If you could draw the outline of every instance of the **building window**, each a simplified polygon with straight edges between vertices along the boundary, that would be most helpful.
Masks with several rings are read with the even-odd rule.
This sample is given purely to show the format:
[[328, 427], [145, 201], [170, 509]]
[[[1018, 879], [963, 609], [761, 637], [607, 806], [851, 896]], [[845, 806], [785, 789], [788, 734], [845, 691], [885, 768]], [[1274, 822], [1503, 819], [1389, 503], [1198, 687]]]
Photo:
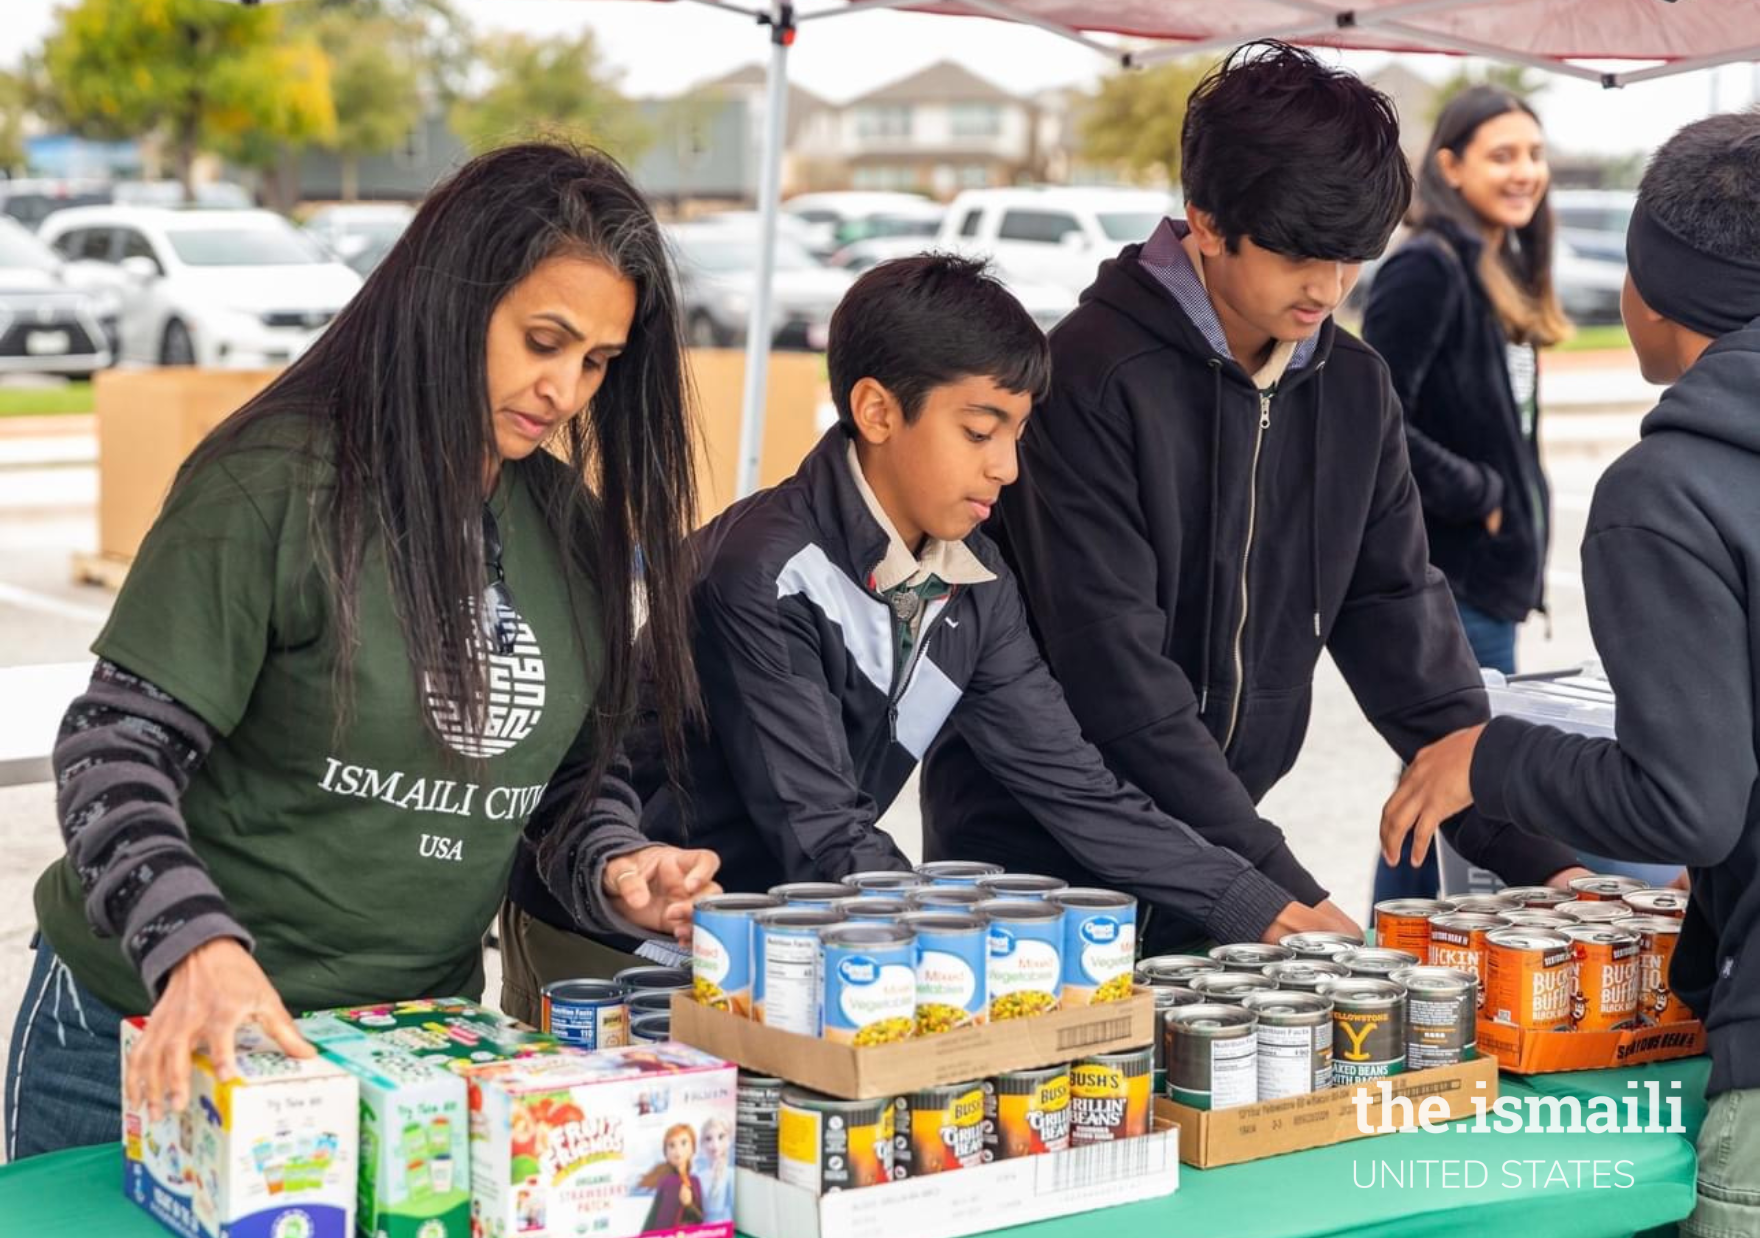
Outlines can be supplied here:
[[988, 138], [1000, 136], [1002, 125], [1001, 109], [997, 104], [979, 103], [957, 103], [950, 106], [951, 132], [954, 137], [977, 138]]
[[917, 188], [917, 173], [912, 167], [880, 164], [858, 167], [852, 172], [852, 187], [858, 190], [869, 191], [907, 191]]
[[857, 135], [864, 138], [909, 138], [912, 128], [912, 109], [907, 105], [874, 105], [859, 108], [856, 113]]
[[984, 188], [989, 186], [990, 182], [989, 170], [987, 166], [980, 164], [967, 164], [960, 169], [959, 182], [961, 188]]

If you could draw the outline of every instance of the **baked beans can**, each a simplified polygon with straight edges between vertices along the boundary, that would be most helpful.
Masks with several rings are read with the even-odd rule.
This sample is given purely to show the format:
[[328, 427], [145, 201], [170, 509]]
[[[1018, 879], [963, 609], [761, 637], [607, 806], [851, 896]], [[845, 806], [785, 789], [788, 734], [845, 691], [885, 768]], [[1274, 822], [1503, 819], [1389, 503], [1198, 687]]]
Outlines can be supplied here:
[[757, 913], [753, 925], [753, 1020], [790, 1033], [817, 1037], [822, 1025], [821, 1004], [824, 992], [822, 929], [844, 921], [837, 911], [785, 906]]
[[1592, 923], [1606, 924], [1627, 918], [1635, 914], [1632, 908], [1622, 901], [1608, 900], [1583, 900], [1579, 899], [1559, 904], [1552, 909], [1556, 914], [1564, 915], [1574, 922], [1587, 924]]
[[778, 1176], [781, 1181], [820, 1194], [881, 1184], [891, 1179], [893, 1156], [893, 1107], [890, 1099], [848, 1100], [831, 1097], [794, 1086], [783, 1087], [778, 1128]]
[[1689, 903], [1689, 892], [1676, 889], [1642, 889], [1622, 896], [1621, 901], [1632, 910], [1635, 915], [1658, 916], [1683, 920]]
[[1171, 1009], [1165, 1017], [1164, 1025], [1167, 1097], [1193, 1109], [1215, 1111], [1254, 1103], [1258, 1100], [1257, 1016], [1239, 1005], [1208, 1003]]
[[1506, 921], [1508, 927], [1527, 928], [1558, 929], [1579, 923], [1568, 916], [1549, 910], [1524, 908], [1505, 912], [1499, 918]]
[[703, 899], [693, 907], [693, 993], [698, 1002], [743, 1018], [752, 1017], [752, 918], [759, 912], [783, 905], [780, 899], [769, 895], [747, 894], [722, 894]]
[[627, 1013], [632, 1020], [642, 1015], [654, 1013], [670, 1013], [673, 993], [669, 991], [651, 990], [632, 994], [625, 999]]
[[1153, 1078], [1152, 1091], [1155, 1096], [1166, 1096], [1165, 1021], [1168, 1012], [1182, 1007], [1203, 1004], [1208, 1000], [1192, 989], [1169, 985], [1149, 987], [1154, 1004]]
[[772, 887], [767, 893], [789, 906], [831, 909], [841, 900], [853, 897], [858, 893], [854, 888], [840, 882], [793, 882]]
[[736, 1166], [775, 1178], [778, 1173], [778, 1129], [783, 1090], [786, 1085], [782, 1079], [739, 1070], [736, 1083], [736, 1119], [734, 1131], [734, 1153]]
[[1625, 895], [1649, 888], [1646, 882], [1636, 878], [1617, 875], [1593, 875], [1570, 880], [1569, 887], [1577, 901], [1621, 901]]
[[1573, 1030], [1586, 1031], [1622, 1030], [1637, 1026], [1641, 968], [1639, 935], [1624, 928], [1627, 920], [1615, 925], [1576, 925], [1560, 930], [1571, 944], [1573, 959], [1569, 1017]]
[[1137, 962], [1133, 978], [1135, 984], [1152, 987], [1164, 985], [1185, 986], [1197, 975], [1223, 972], [1221, 963], [1206, 955], [1159, 955], [1142, 959]]
[[1426, 956], [1429, 944], [1430, 922], [1436, 916], [1453, 911], [1452, 905], [1441, 900], [1408, 898], [1381, 901], [1374, 906], [1375, 935], [1378, 946], [1410, 952], [1421, 958]]
[[1486, 979], [1485, 954], [1485, 940], [1488, 933], [1510, 926], [1504, 917], [1469, 913], [1450, 913], [1433, 919], [1431, 923], [1431, 942], [1426, 964], [1470, 972], [1478, 978], [1480, 995], [1484, 995]]
[[1072, 1145], [1107, 1143], [1149, 1134], [1151, 1125], [1151, 1093], [1155, 1055], [1151, 1048], [1145, 1048], [1091, 1056], [1072, 1063], [1069, 1069], [1070, 1087], [1070, 1135]]
[[1067, 1066], [1007, 1072], [984, 1081], [986, 1149], [992, 1161], [1068, 1150], [1070, 1143], [1070, 1078]]
[[1240, 1004], [1257, 1017], [1257, 1099], [1264, 1101], [1322, 1091], [1332, 1086], [1333, 1022], [1333, 1001], [1321, 994], [1293, 991], [1248, 994]]
[[929, 883], [938, 886], [976, 886], [978, 879], [982, 877], [1000, 875], [1006, 870], [1000, 865], [986, 862], [963, 860], [930, 861], [916, 867], [915, 871]]
[[1335, 955], [1333, 961], [1346, 967], [1352, 975], [1386, 979], [1392, 972], [1421, 964], [1425, 960], [1420, 956], [1407, 950], [1379, 947], [1366, 947]]
[[1496, 1022], [1536, 1031], [1570, 1030], [1573, 949], [1571, 941], [1560, 932], [1506, 928], [1487, 933], [1485, 951], [1485, 985], [1484, 1016]]
[[892, 898], [903, 898], [912, 890], [920, 888], [927, 884], [926, 879], [916, 872], [883, 870], [857, 873], [843, 879], [842, 883], [855, 889], [861, 896]]
[[985, 1141], [985, 1098], [981, 1081], [927, 1087], [894, 1099], [894, 1179], [903, 1179], [974, 1167], [984, 1163]]
[[917, 908], [901, 897], [883, 897], [877, 894], [843, 898], [832, 904], [832, 909], [850, 921], [873, 921], [894, 923]]
[[1478, 980], [1474, 972], [1424, 965], [1396, 971], [1389, 979], [1404, 986], [1407, 992], [1407, 1068], [1414, 1071], [1455, 1064], [1477, 1057]]
[[1262, 973], [1218, 972], [1193, 976], [1187, 986], [1205, 996], [1208, 1002], [1236, 1006], [1248, 993], [1274, 991], [1279, 987], [1277, 981]]
[[1549, 910], [1564, 902], [1571, 901], [1576, 897], [1573, 892], [1553, 886], [1527, 886], [1523, 887], [1508, 887], [1498, 893], [1520, 907], [1535, 910]]
[[1407, 1046], [1406, 1021], [1406, 989], [1391, 980], [1353, 975], [1321, 985], [1320, 995], [1333, 1002], [1333, 1084], [1343, 1086], [1393, 1077], [1405, 1071]]
[[916, 910], [972, 913], [977, 905], [987, 900], [987, 895], [974, 885], [926, 885], [908, 892], [904, 897]]
[[1295, 959], [1328, 960], [1345, 951], [1362, 948], [1366, 942], [1361, 935], [1327, 931], [1308, 931], [1286, 935], [1279, 940], [1279, 945], [1291, 951]]
[[671, 1040], [671, 1017], [669, 1012], [649, 1012], [631, 1019], [629, 1027], [629, 1039], [631, 1043], [661, 1043]]
[[625, 987], [626, 992], [631, 995], [653, 992], [668, 992], [691, 989], [692, 977], [689, 969], [682, 967], [650, 966], [639, 966], [622, 969], [611, 978]]
[[1351, 975], [1349, 968], [1333, 959], [1298, 958], [1269, 965], [1264, 969], [1264, 974], [1275, 982], [1279, 990], [1317, 993], [1322, 983]]
[[900, 922], [915, 933], [916, 1002], [916, 1034], [920, 1036], [937, 1034], [964, 1026], [982, 1024], [988, 1020], [988, 933], [986, 923], [978, 916], [938, 911], [918, 911], [905, 916]]
[[1262, 974], [1264, 967], [1272, 963], [1286, 961], [1295, 958], [1294, 951], [1286, 946], [1249, 942], [1218, 945], [1209, 951], [1209, 956], [1221, 964], [1224, 972], [1252, 974]]
[[1126, 894], [1102, 889], [1074, 888], [1048, 894], [1046, 901], [1064, 910], [1062, 1006], [1066, 1008], [1121, 1001], [1131, 997], [1136, 938], [1136, 899]]
[[978, 905], [977, 911], [987, 922], [987, 982], [990, 1021], [1037, 1016], [1055, 1011], [1060, 1007], [1063, 970], [1064, 909], [1045, 901], [992, 899]]
[[819, 930], [823, 949], [822, 973], [824, 985], [821, 1007], [821, 1037], [829, 1041], [861, 1047], [902, 1041], [914, 1035], [916, 997], [914, 932], [902, 925], [869, 922], [832, 924]]
[[605, 979], [580, 979], [555, 982], [544, 987], [541, 996], [541, 1030], [567, 1044], [587, 1050], [617, 1047], [629, 1044], [629, 1025], [625, 1002], [626, 991], [623, 985]]
[[1672, 992], [1669, 971], [1682, 928], [1682, 922], [1667, 917], [1635, 916], [1619, 922], [1620, 929], [1637, 934], [1639, 941], [1639, 984], [1640, 994], [1637, 1014], [1643, 1026], [1657, 1026], [1694, 1019], [1693, 1012]]
[[1514, 909], [1518, 904], [1504, 892], [1483, 893], [1454, 896], [1447, 900], [1453, 904], [1451, 911], [1467, 914], [1500, 915], [1506, 911]]
[[1003, 873], [979, 877], [975, 884], [992, 900], [1025, 900], [1040, 901], [1050, 895], [1068, 889], [1068, 882], [1059, 878], [1036, 874]]

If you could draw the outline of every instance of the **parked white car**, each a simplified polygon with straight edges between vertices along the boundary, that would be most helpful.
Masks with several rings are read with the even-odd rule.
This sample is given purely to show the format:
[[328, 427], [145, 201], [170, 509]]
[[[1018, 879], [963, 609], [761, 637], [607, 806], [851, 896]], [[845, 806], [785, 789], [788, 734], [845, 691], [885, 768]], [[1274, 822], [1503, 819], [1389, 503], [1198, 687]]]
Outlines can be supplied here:
[[[758, 285], [758, 237], [755, 231], [734, 226], [702, 223], [669, 226], [667, 236], [676, 254], [688, 340], [692, 347], [735, 347], [744, 345], [752, 300]], [[772, 347], [823, 351], [827, 342], [831, 315], [853, 280], [848, 273], [825, 267], [792, 237], [778, 235], [772, 281]]]
[[1098, 265], [1128, 244], [1146, 240], [1163, 218], [1180, 210], [1178, 197], [1164, 192], [1106, 188], [1032, 187], [970, 190], [958, 195], [948, 209], [934, 247], [990, 259], [1007, 282], [1050, 284], [1063, 288], [1072, 300], [1093, 281]]
[[372, 267], [361, 262], [364, 255], [384, 256], [416, 216], [414, 208], [404, 203], [346, 203], [319, 208], [305, 221], [305, 229], [341, 260], [365, 277]]
[[797, 195], [781, 204], [782, 214], [807, 225], [809, 232], [802, 239], [814, 253], [826, 257], [843, 245], [874, 235], [918, 234], [931, 237], [942, 216], [942, 206], [916, 194], [874, 191], [831, 191]]
[[83, 290], [68, 279], [64, 262], [36, 236], [13, 219], [0, 215], [0, 375], [19, 373], [50, 373], [80, 379], [112, 364], [120, 300], [115, 294], [104, 290]]
[[122, 299], [121, 352], [124, 359], [163, 364], [227, 368], [275, 367], [294, 359], [322, 331], [361, 286], [360, 277], [280, 216], [268, 211], [175, 210], [108, 206], [60, 211], [46, 219], [39, 235], [66, 260], [74, 279], [113, 288]]
[[[874, 237], [847, 245], [831, 257], [829, 265], [857, 276], [879, 263], [936, 249], [935, 240], [918, 237]], [[999, 278], [1023, 305], [1041, 328], [1047, 332], [1076, 307], [1077, 298], [1059, 285], [1010, 279], [998, 271]]]

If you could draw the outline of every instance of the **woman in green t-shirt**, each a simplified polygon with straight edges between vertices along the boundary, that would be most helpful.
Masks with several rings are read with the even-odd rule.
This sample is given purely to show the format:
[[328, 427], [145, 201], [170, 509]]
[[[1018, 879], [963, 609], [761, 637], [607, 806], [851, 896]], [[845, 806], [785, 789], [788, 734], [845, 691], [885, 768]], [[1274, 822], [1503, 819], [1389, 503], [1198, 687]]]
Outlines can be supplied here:
[[481, 939], [499, 904], [521, 832], [536, 844], [546, 884], [580, 920], [612, 930], [684, 934], [692, 897], [713, 890], [714, 854], [648, 845], [619, 745], [633, 702], [631, 642], [639, 613], [659, 651], [659, 695], [673, 745], [696, 701], [686, 624], [684, 537], [694, 523], [692, 445], [675, 283], [660, 229], [623, 170], [604, 156], [533, 143], [479, 157], [432, 193], [396, 247], [310, 350], [216, 431], [185, 464], [97, 643], [93, 683], [68, 711], [54, 757], [66, 854], [37, 883], [38, 957], [13, 1038], [4, 1108], [11, 1158], [118, 1137], [118, 1021], [151, 1012], [150, 1028], [129, 1063], [130, 1094], [183, 1106], [192, 1047], [205, 1046], [230, 1071], [238, 1026], [256, 1021], [289, 1053], [310, 1054], [288, 1012], [483, 989]]

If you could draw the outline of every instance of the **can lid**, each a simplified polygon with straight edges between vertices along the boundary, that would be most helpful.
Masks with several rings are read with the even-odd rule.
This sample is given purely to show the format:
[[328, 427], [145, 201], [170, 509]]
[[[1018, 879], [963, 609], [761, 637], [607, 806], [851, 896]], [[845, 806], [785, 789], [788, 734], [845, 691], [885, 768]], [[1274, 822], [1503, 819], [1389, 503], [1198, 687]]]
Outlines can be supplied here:
[[545, 986], [542, 991], [545, 997], [554, 1001], [588, 1002], [603, 1003], [621, 1002], [626, 994], [625, 986], [611, 980], [593, 978], [557, 981]]
[[631, 991], [683, 989], [692, 987], [692, 973], [688, 968], [659, 966], [640, 966], [622, 969], [611, 978]]
[[764, 927], [779, 927], [800, 928], [821, 927], [844, 922], [846, 918], [842, 911], [831, 908], [805, 907], [799, 906], [781, 906], [758, 913], [754, 918], [755, 923]]
[[820, 932], [821, 941], [827, 946], [857, 946], [870, 945], [879, 946], [905, 944], [914, 940], [915, 934], [911, 929], [901, 924], [878, 921], [866, 921], [854, 922], [846, 921], [824, 927]]
[[1390, 980], [1374, 977], [1349, 976], [1321, 982], [1318, 992], [1335, 1000], [1344, 999], [1356, 1003], [1390, 1004], [1406, 996], [1405, 986]]
[[1478, 913], [1456, 912], [1432, 917], [1429, 922], [1432, 928], [1452, 929], [1456, 930], [1479, 929], [1491, 930], [1508, 927], [1510, 922], [1502, 916]]
[[1039, 874], [1002, 873], [978, 877], [977, 884], [979, 888], [991, 892], [992, 896], [1000, 892], [1018, 894], [1046, 894], [1067, 889], [1068, 882], [1060, 878]]
[[1297, 952], [1326, 948], [1335, 952], [1345, 949], [1362, 948], [1365, 943], [1363, 937], [1357, 935], [1330, 931], [1306, 931], [1286, 935], [1278, 940], [1280, 945]]
[[1333, 959], [1306, 959], [1298, 958], [1268, 964], [1263, 973], [1281, 984], [1286, 981], [1297, 983], [1313, 982], [1325, 978], [1341, 978], [1351, 975], [1349, 968]]
[[1054, 904], [1031, 900], [1019, 900], [991, 898], [976, 905], [976, 911], [990, 921], [1045, 922], [1061, 920], [1065, 909]]
[[891, 1105], [891, 1098], [845, 1099], [827, 1095], [795, 1084], [786, 1084], [782, 1091], [782, 1103], [800, 1108], [821, 1110], [870, 1111], [878, 1113]]
[[1122, 910], [1128, 907], [1134, 915], [1137, 900], [1132, 896], [1121, 892], [1097, 888], [1076, 887], [1053, 891], [1046, 895], [1047, 900], [1067, 908], [1088, 908]]
[[770, 896], [787, 901], [822, 901], [827, 902], [849, 897], [856, 892], [853, 887], [840, 883], [818, 882], [793, 882], [772, 887], [768, 892]]
[[916, 871], [876, 870], [857, 873], [845, 878], [843, 883], [857, 889], [908, 889], [922, 886], [925, 879]]
[[782, 900], [774, 894], [733, 893], [709, 896], [698, 901], [695, 905], [696, 911], [727, 912], [740, 912], [755, 911], [780, 906]]
[[1510, 949], [1525, 950], [1546, 950], [1568, 948], [1570, 940], [1560, 932], [1510, 928], [1495, 931], [1488, 935], [1487, 941], [1491, 944]]
[[1001, 874], [1005, 871], [1002, 865], [988, 862], [967, 860], [946, 860], [927, 862], [917, 866], [915, 872], [930, 880], [947, 877], [976, 877]]
[[918, 907], [936, 907], [954, 905], [974, 906], [988, 899], [990, 895], [974, 886], [934, 885], [914, 888], [905, 895], [906, 901]]
[[1209, 951], [1209, 957], [1217, 961], [1261, 961], [1267, 963], [1289, 960], [1294, 957], [1294, 950], [1285, 946], [1266, 943], [1234, 943], [1216, 946]]
[[1395, 971], [1388, 977], [1390, 981], [1404, 985], [1408, 991], [1419, 990], [1429, 993], [1463, 992], [1477, 985], [1477, 976], [1460, 970], [1436, 965], [1420, 965]]
[[1609, 924], [1597, 925], [1580, 924], [1563, 927], [1557, 931], [1573, 941], [1613, 945], [1637, 944], [1638, 935], [1627, 928], [1630, 917]]
[[1660, 933], [1677, 935], [1681, 933], [1684, 923], [1680, 920], [1664, 916], [1633, 916], [1618, 920], [1615, 924], [1618, 928], [1629, 932], [1655, 934]]
[[1258, 1017], [1253, 1012], [1239, 1005], [1218, 1003], [1209, 1003], [1175, 1008], [1166, 1013], [1165, 1022], [1171, 1027], [1197, 1032], [1249, 1030], [1257, 1025]]
[[1325, 1014], [1332, 1010], [1333, 1003], [1331, 999], [1320, 994], [1296, 990], [1275, 990], [1246, 994], [1240, 1000], [1240, 1005], [1264, 1018], [1268, 1016], [1275, 1018], [1280, 1016]]
[[1333, 956], [1335, 961], [1348, 967], [1367, 966], [1382, 968], [1389, 966], [1417, 966], [1421, 961], [1416, 954], [1406, 951], [1384, 947], [1365, 947]]
[[889, 916], [902, 916], [914, 909], [909, 902], [901, 898], [858, 895], [836, 900], [831, 906], [848, 918], [874, 919]]
[[985, 930], [985, 921], [979, 916], [956, 912], [924, 909], [912, 911], [901, 917], [899, 923], [922, 933], [952, 934], [959, 933], [976, 933]]
[[1374, 913], [1396, 916], [1425, 916], [1439, 914], [1453, 909], [1454, 905], [1453, 900], [1421, 899], [1392, 899], [1376, 903], [1373, 909]]

